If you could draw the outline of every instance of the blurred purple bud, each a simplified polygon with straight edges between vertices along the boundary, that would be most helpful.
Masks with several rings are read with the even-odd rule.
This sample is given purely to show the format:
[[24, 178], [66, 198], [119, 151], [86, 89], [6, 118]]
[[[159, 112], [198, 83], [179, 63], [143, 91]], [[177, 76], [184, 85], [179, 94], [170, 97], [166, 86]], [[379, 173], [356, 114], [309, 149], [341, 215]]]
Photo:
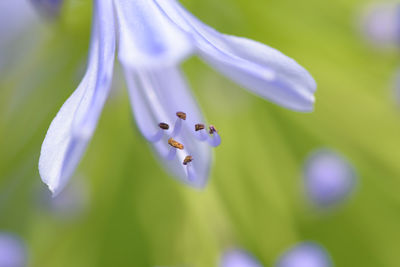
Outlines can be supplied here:
[[35, 13], [32, 9], [27, 0], [1, 0], [0, 3], [0, 50], [3, 50], [3, 46], [7, 44], [16, 37], [23, 32], [36, 21]]
[[400, 44], [400, 4], [396, 3], [380, 3], [371, 5], [366, 8], [365, 13], [362, 19], [362, 30], [366, 38], [374, 45], [381, 47], [388, 47], [395, 46]]
[[22, 241], [16, 236], [10, 233], [0, 232], [0, 267], [25, 267], [27, 260], [27, 253], [26, 248]]
[[306, 162], [304, 176], [305, 189], [311, 201], [318, 206], [324, 207], [339, 203], [347, 197], [354, 189], [356, 182], [356, 174], [354, 169], [346, 159], [334, 152], [326, 149], [314, 151]]
[[11, 69], [16, 62], [26, 62], [26, 55], [35, 48], [36, 41], [39, 36], [39, 21], [36, 13], [33, 9], [28, 0], [0, 0], [0, 76], [4, 75], [6, 70]]
[[262, 267], [262, 265], [252, 256], [248, 253], [242, 250], [238, 249], [234, 249], [226, 251], [223, 255], [222, 255], [220, 263], [220, 267]]
[[60, 13], [61, 8], [63, 3], [63, 0], [30, 0], [34, 7], [44, 16], [49, 18], [53, 18], [57, 17]]
[[319, 245], [315, 243], [309, 242], [304, 242], [296, 245], [288, 250], [281, 256], [276, 265], [276, 267], [329, 267], [333, 266], [332, 260], [327, 252]]

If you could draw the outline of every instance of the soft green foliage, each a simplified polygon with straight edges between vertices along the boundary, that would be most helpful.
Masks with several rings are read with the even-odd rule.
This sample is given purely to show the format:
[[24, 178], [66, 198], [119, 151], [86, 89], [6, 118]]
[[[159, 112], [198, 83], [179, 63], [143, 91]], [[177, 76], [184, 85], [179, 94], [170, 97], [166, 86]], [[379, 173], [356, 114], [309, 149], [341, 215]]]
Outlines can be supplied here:
[[[77, 86], [84, 69], [90, 31], [91, 1], [67, 0], [60, 21], [46, 28], [47, 33], [35, 52], [1, 74], [0, 91], [0, 230], [17, 232], [29, 245], [31, 266], [50, 267], [127, 266], [184, 266], [207, 267], [215, 266], [220, 253], [229, 246], [240, 246], [256, 255], [265, 266], [271, 266], [286, 248], [301, 240], [311, 240], [321, 243], [331, 254], [337, 267], [400, 266], [400, 228], [400, 163], [400, 115], [391, 99], [390, 80], [398, 62], [397, 54], [372, 51], [357, 34], [356, 21], [358, 12], [367, 2], [352, 0], [327, 1], [313, 0], [187, 0], [182, 2], [198, 17], [223, 32], [252, 38], [277, 48], [298, 61], [312, 73], [318, 84], [316, 111], [308, 115], [291, 112], [251, 95], [210, 69], [197, 59], [191, 59], [183, 65], [189, 81], [209, 121], [217, 126], [224, 141], [215, 153], [216, 158], [210, 182], [203, 192], [189, 188], [168, 177], [135, 127], [132, 118], [122, 75], [115, 75], [115, 87], [102, 115], [97, 131], [77, 172], [90, 188], [90, 203], [81, 216], [65, 221], [55, 217], [38, 204], [38, 188], [44, 188], [37, 170], [40, 147], [48, 126], [61, 105]], [[300, 182], [302, 163], [310, 151], [321, 146], [335, 149], [345, 155], [357, 168], [360, 178], [356, 192], [346, 204], [328, 212], [315, 212], [303, 196]]]

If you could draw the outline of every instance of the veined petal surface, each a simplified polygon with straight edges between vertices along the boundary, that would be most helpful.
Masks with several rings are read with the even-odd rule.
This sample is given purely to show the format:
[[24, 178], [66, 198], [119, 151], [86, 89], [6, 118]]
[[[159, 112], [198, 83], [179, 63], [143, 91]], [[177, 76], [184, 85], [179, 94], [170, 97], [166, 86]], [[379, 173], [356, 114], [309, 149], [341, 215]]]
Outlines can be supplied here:
[[115, 48], [115, 30], [112, 0], [99, 0], [94, 2], [94, 16], [92, 30], [92, 37], [88, 65], [86, 73], [79, 86], [64, 104], [52, 122], [49, 128], [42, 146], [39, 162], [39, 171], [42, 179], [53, 193], [53, 195], [57, 195], [64, 187], [77, 166], [96, 127], [98, 119], [109, 92], [112, 76]]
[[119, 28], [119, 60], [126, 66], [135, 67], [135, 68], [167, 66], [175, 65], [193, 51], [193, 45], [191, 40], [182, 30], [177, 27], [149, 0], [114, 0], [116, 8]]
[[[195, 124], [204, 122], [201, 112], [187, 87], [186, 83], [179, 69], [175, 67], [146, 70], [138, 70], [125, 68], [125, 74], [127, 81], [134, 116], [139, 129], [145, 138], [152, 142], [152, 146], [160, 157], [163, 163], [172, 174], [183, 182], [194, 187], [201, 188], [207, 183], [212, 157], [211, 149], [206, 142], [201, 142], [195, 138]], [[176, 150], [176, 155], [170, 159], [168, 155], [174, 150], [168, 143], [168, 138], [172, 136], [176, 140], [184, 145], [184, 150]], [[161, 123], [166, 123], [170, 126], [169, 130], [164, 131], [163, 136], [160, 140], [155, 141], [151, 138], [161, 131], [158, 125]], [[193, 157], [193, 161], [190, 166], [196, 177], [188, 177], [188, 168], [183, 164], [184, 158], [189, 155]], [[187, 115], [186, 120], [179, 121], [176, 115], [177, 112], [185, 112]], [[178, 123], [183, 123], [178, 134], [173, 135], [174, 129]]]
[[226, 76], [256, 94], [280, 105], [297, 111], [308, 112], [313, 110], [314, 97], [314, 93], [316, 89], [316, 83], [310, 74], [294, 60], [286, 56], [277, 50], [255, 41], [244, 38], [222, 34], [201, 22], [186, 10], [175, 0], [152, 0], [179, 28], [191, 35], [201, 57], [212, 66]]

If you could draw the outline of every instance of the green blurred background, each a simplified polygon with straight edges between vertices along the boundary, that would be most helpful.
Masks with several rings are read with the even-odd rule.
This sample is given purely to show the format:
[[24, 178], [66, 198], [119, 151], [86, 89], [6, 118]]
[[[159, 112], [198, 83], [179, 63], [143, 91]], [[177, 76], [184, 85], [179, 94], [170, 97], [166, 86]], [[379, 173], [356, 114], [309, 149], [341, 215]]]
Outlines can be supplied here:
[[[323, 1], [317, 0], [187, 0], [181, 2], [202, 20], [223, 32], [252, 38], [277, 48], [295, 59], [310, 71], [318, 83], [315, 111], [310, 114], [295, 113], [276, 106], [252, 95], [226, 79], [194, 57], [184, 63], [184, 70], [208, 121], [217, 125], [224, 142], [215, 151], [215, 162], [208, 186], [202, 192], [186, 187], [166, 174], [133, 123], [123, 77], [119, 68], [115, 70], [113, 92], [107, 103], [93, 139], [71, 183], [83, 183], [88, 194], [82, 210], [73, 216], [57, 216], [57, 212], [46, 207], [46, 200], [37, 201], [45, 190], [37, 169], [40, 148], [48, 126], [62, 104], [77, 86], [84, 72], [90, 35], [91, 1], [66, 0], [59, 20], [46, 24], [41, 40], [35, 42], [35, 49], [2, 70], [0, 88], [0, 230], [18, 233], [28, 244], [30, 266], [51, 267], [66, 266], [179, 266], [208, 267], [215, 266], [221, 252], [232, 246], [239, 246], [251, 252], [266, 266], [272, 266], [282, 252], [299, 241], [310, 240], [320, 243], [328, 250], [337, 267], [400, 266], [400, 163], [400, 115], [391, 96], [390, 82], [400, 58], [395, 52], [380, 53], [367, 46], [357, 32], [356, 22], [359, 11], [367, 2], [352, 0]], [[348, 157], [357, 170], [360, 179], [356, 193], [343, 205], [330, 212], [316, 211], [310, 206], [301, 189], [301, 171], [304, 160], [312, 150], [320, 147], [333, 148]]]

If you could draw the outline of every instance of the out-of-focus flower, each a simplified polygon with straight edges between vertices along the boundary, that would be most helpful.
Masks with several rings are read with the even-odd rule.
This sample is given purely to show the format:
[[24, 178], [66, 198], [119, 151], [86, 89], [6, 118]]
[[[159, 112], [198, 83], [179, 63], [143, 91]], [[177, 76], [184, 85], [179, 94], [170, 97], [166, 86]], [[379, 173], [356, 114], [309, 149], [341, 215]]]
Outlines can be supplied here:
[[40, 13], [45, 16], [50, 18], [54, 18], [58, 16], [60, 12], [63, 2], [63, 0], [30, 0], [31, 2]]
[[385, 3], [376, 3], [372, 4], [366, 8], [365, 12], [362, 18], [362, 30], [366, 38], [373, 44], [383, 48], [396, 46], [400, 45], [400, 3], [392, 2]]
[[15, 55], [20, 55], [25, 49], [20, 49], [19, 45], [15, 47], [16, 40], [23, 35], [38, 23], [37, 17], [28, 0], [1, 0], [0, 5], [0, 69], [6, 66], [11, 60], [15, 60]]
[[0, 3], [0, 32], [1, 36], [0, 41], [0, 45], [9, 42], [10, 39], [12, 39], [26, 29], [26, 28], [35, 19], [35, 15], [28, 0], [2, 0]]
[[216, 128], [210, 125], [208, 133], [205, 127], [203, 116], [189, 90], [179, 68], [179, 64], [189, 55], [195, 53], [223, 74], [255, 93], [280, 105], [294, 110], [307, 112], [313, 110], [314, 94], [317, 85], [311, 75], [293, 60], [272, 48], [248, 39], [221, 34], [198, 20], [174, 0], [95, 0], [94, 5], [94, 15], [89, 60], [86, 74], [78, 88], [65, 103], [50, 126], [42, 146], [39, 167], [42, 180], [48, 185], [53, 194], [60, 192], [77, 166], [96, 127], [99, 116], [109, 93], [114, 61], [117, 25], [119, 35], [119, 59], [124, 69], [130, 95], [134, 117], [143, 136], [150, 141], [166, 167], [183, 182], [195, 187], [203, 187], [207, 182], [211, 160], [211, 146], [219, 145], [220, 137]]
[[262, 267], [262, 266], [255, 258], [245, 251], [238, 249], [233, 249], [227, 251], [222, 255], [219, 266], [222, 267]]
[[356, 174], [354, 169], [346, 159], [337, 153], [327, 149], [322, 149], [313, 152], [306, 162], [304, 173], [303, 175], [306, 193], [313, 203], [320, 207], [324, 207], [339, 203], [347, 197], [354, 189], [356, 182]]
[[333, 266], [332, 261], [329, 255], [324, 248], [319, 245], [315, 243], [309, 242], [300, 243], [286, 251], [279, 259], [275, 267], [329, 267]]
[[25, 246], [23, 242], [16, 236], [10, 233], [0, 232], [0, 267], [25, 267], [27, 262], [27, 251]]

